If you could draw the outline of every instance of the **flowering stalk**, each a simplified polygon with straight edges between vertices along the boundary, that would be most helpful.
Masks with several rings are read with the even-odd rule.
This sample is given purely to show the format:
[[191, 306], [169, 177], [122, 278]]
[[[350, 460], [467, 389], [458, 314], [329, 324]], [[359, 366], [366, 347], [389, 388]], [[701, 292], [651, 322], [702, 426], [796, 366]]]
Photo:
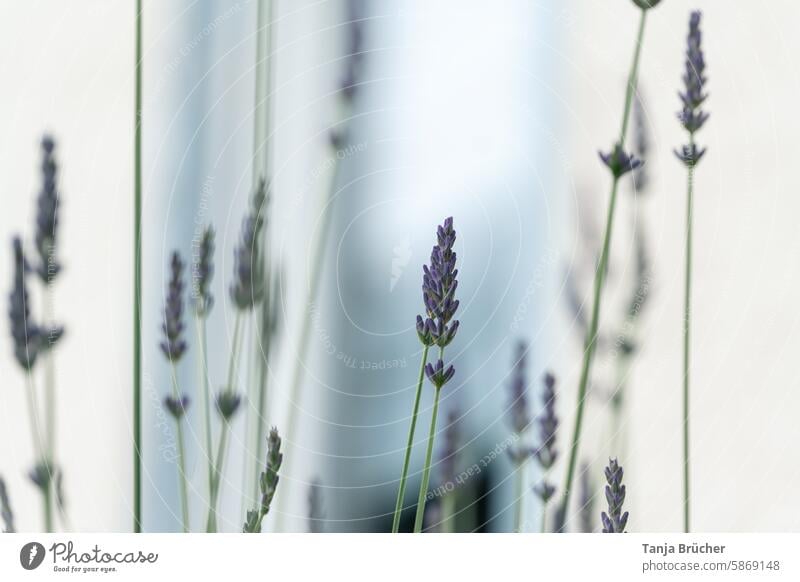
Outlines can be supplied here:
[[[262, 180], [271, 184], [271, 133], [273, 109], [273, 72], [275, 68], [274, 40], [276, 36], [277, 0], [258, 0], [256, 26], [255, 82], [256, 86], [253, 123], [253, 179], [256, 187]], [[258, 392], [252, 401], [257, 403], [254, 413], [256, 425], [252, 441], [254, 453], [252, 464], [244, 463], [245, 483], [250, 483], [252, 488], [252, 499], [257, 499], [260, 485], [258, 477], [266, 440], [266, 413], [268, 394], [270, 352], [275, 323], [271, 293], [272, 285], [272, 271], [269, 253], [269, 230], [264, 227], [262, 241], [265, 280], [264, 285], [266, 295], [261, 304], [251, 338], [250, 352], [256, 359], [255, 385], [249, 387]], [[260, 211], [266, 216], [266, 205]], [[243, 495], [243, 503], [247, 496]], [[246, 431], [248, 439], [250, 434]]]
[[[295, 440], [294, 434], [296, 428], [302, 385], [305, 376], [307, 356], [312, 328], [312, 317], [325, 266], [325, 253], [328, 248], [329, 235], [333, 220], [333, 208], [342, 163], [338, 153], [346, 146], [349, 138], [348, 122], [351, 118], [360, 79], [364, 53], [362, 48], [363, 34], [361, 21], [355, 13], [354, 2], [351, 0], [348, 4], [350, 30], [347, 38], [348, 46], [348, 57], [345, 61], [345, 73], [340, 83], [338, 94], [338, 127], [330, 132], [329, 141], [334, 163], [322, 202], [319, 228], [315, 240], [311, 240], [311, 260], [309, 264], [309, 281], [306, 290], [305, 307], [300, 329], [294, 368], [290, 385], [289, 408], [285, 433], [287, 444], [291, 447]], [[286, 512], [282, 511], [277, 514], [277, 529], [280, 530], [280, 522]], [[285, 494], [278, 498], [279, 505], [288, 502]], [[286, 465], [292, 462], [291, 454]]]
[[628, 511], [622, 513], [622, 507], [625, 499], [626, 491], [626, 487], [622, 484], [623, 474], [623, 469], [616, 459], [610, 459], [608, 465], [605, 469], [605, 474], [607, 482], [605, 489], [605, 494], [608, 505], [608, 513], [604, 512], [601, 513], [601, 518], [603, 525], [602, 533], [624, 533], [628, 518]]
[[182, 420], [188, 407], [189, 401], [188, 396], [180, 393], [177, 372], [177, 364], [187, 349], [187, 345], [183, 337], [184, 328], [183, 315], [184, 302], [183, 297], [184, 284], [183, 279], [184, 264], [176, 250], [172, 255], [170, 263], [170, 276], [162, 326], [162, 330], [164, 338], [160, 345], [161, 350], [171, 365], [172, 387], [172, 395], [166, 397], [164, 402], [165, 407], [176, 423], [178, 443], [178, 453], [181, 503], [182, 513], [182, 523], [184, 534], [190, 530], [188, 502], [188, 483], [186, 475], [185, 452], [185, 444]]
[[535, 457], [540, 467], [543, 476], [541, 482], [534, 487], [535, 492], [541, 500], [542, 505], [541, 528], [543, 534], [546, 530], [546, 520], [548, 504], [555, 492], [555, 486], [548, 482], [548, 475], [558, 456], [556, 445], [556, 438], [559, 421], [555, 413], [555, 406], [556, 400], [555, 385], [556, 381], [554, 376], [548, 372], [544, 378], [544, 389], [542, 394], [543, 410], [536, 420], [539, 436], [539, 444], [535, 452]]
[[405, 495], [409, 467], [411, 454], [418, 417], [419, 408], [424, 380], [428, 354], [430, 346], [425, 343], [422, 353], [420, 370], [417, 383], [407, 442], [401, 474], [395, 509], [393, 518], [392, 533], [398, 533]]
[[262, 210], [266, 201], [266, 182], [261, 180], [254, 191], [248, 213], [243, 220], [240, 240], [234, 252], [234, 273], [233, 282], [230, 288], [230, 297], [237, 311], [235, 321], [232, 346], [230, 356], [227, 382], [217, 397], [216, 404], [222, 423], [212, 479], [207, 526], [207, 532], [217, 532], [217, 507], [230, 427], [230, 422], [241, 404], [241, 397], [236, 391], [242, 336], [242, 316], [253, 314], [264, 298], [265, 286], [264, 268], [260, 238], [264, 222]]
[[[509, 408], [510, 412], [512, 429], [517, 437], [522, 439], [531, 423], [531, 419], [529, 414], [526, 393], [527, 389], [526, 356], [528, 347], [525, 342], [520, 341], [517, 346], [510, 389], [511, 400]], [[514, 465], [515, 485], [514, 532], [520, 532], [522, 527], [523, 506], [525, 485], [525, 465], [533, 451], [523, 445], [519, 448], [509, 447], [508, 452]]]
[[695, 168], [705, 153], [705, 148], [699, 149], [695, 142], [695, 134], [703, 125], [710, 115], [702, 110], [702, 106], [707, 97], [704, 88], [706, 82], [704, 57], [701, 46], [702, 36], [700, 28], [701, 12], [695, 11], [690, 14], [684, 77], [685, 91], [679, 94], [682, 102], [682, 109], [678, 114], [678, 118], [688, 134], [688, 145], [683, 145], [681, 151], [674, 152], [687, 168], [687, 199], [686, 214], [684, 310], [683, 319], [683, 484], [683, 510], [684, 530], [687, 534], [690, 530], [689, 417], [690, 328], [692, 256], [693, 182]]
[[204, 230], [199, 245], [199, 251], [194, 255], [193, 274], [193, 306], [200, 353], [198, 360], [200, 385], [203, 395], [204, 415], [205, 451], [207, 464], [209, 495], [211, 490], [214, 475], [211, 418], [211, 391], [208, 372], [207, 338], [206, 329], [206, 320], [214, 304], [214, 298], [210, 291], [210, 287], [214, 272], [213, 256], [215, 245], [215, 232], [212, 226], [208, 225]]
[[276, 492], [279, 479], [279, 472], [283, 459], [283, 455], [280, 451], [281, 441], [277, 430], [274, 426], [269, 433], [267, 458], [265, 470], [261, 473], [259, 481], [261, 494], [260, 504], [256, 509], [248, 511], [246, 521], [243, 527], [243, 533], [260, 533], [263, 519], [269, 512], [272, 500]]
[[39, 356], [51, 350], [63, 333], [63, 328], [59, 327], [44, 328], [35, 323], [31, 314], [27, 283], [27, 275], [31, 268], [24, 253], [21, 240], [17, 237], [13, 241], [14, 265], [14, 280], [9, 299], [9, 313], [15, 358], [26, 376], [27, 383], [26, 392], [33, 444], [37, 457], [37, 462], [30, 474], [30, 478], [40, 491], [43, 499], [45, 532], [53, 531], [52, 492], [53, 475], [55, 472], [52, 461], [48, 456], [39, 414], [39, 408], [33, 370]]
[[[639, 61], [643, 42], [646, 19], [648, 10], [658, 4], [659, 0], [633, 0], [640, 9], [640, 20], [636, 43], [628, 78], [621, 128], [617, 142], [609, 154], [600, 154], [601, 159], [611, 172], [612, 180], [602, 250], [594, 281], [594, 293], [591, 319], [585, 346], [582, 369], [578, 387], [576, 416], [560, 510], [563, 519], [566, 520], [577, 462], [588, 381], [596, 345], [599, 320], [600, 301], [607, 269], [619, 181], [622, 176], [640, 167], [642, 162], [624, 151], [625, 142], [634, 90], [637, 82]], [[564, 524], [560, 523], [558, 529], [563, 529]]]
[[142, 275], [141, 252], [142, 248], [141, 233], [142, 203], [142, 127], [142, 0], [136, 0], [135, 31], [135, 92], [134, 115], [134, 182], [133, 187], [134, 225], [134, 244], [133, 333], [133, 496], [134, 513], [133, 518], [133, 529], [136, 534], [142, 531], [141, 517], [142, 447], [141, 424], [141, 303]]
[[444, 368], [444, 348], [452, 342], [459, 327], [459, 322], [452, 319], [460, 303], [454, 296], [458, 284], [456, 264], [457, 255], [452, 249], [456, 239], [456, 232], [453, 227], [453, 219], [449, 216], [437, 230], [437, 244], [432, 248], [430, 266], [423, 266], [423, 299], [426, 309], [426, 318], [417, 317], [417, 331], [421, 342], [428, 347], [435, 345], [439, 347], [439, 357], [435, 365], [430, 363], [425, 364], [425, 373], [435, 389], [434, 402], [428, 441], [426, 457], [418, 499], [414, 529], [415, 534], [421, 532], [423, 523], [430, 474], [441, 389], [453, 376], [455, 372], [453, 365]]
[[[635, 277], [623, 321], [618, 333], [614, 346], [616, 382], [611, 399], [611, 416], [609, 426], [611, 434], [611, 449], [624, 458], [627, 447], [627, 435], [628, 423], [625, 418], [627, 411], [627, 390], [628, 379], [633, 361], [640, 347], [636, 332], [637, 326], [650, 294], [651, 269], [646, 236], [646, 229], [638, 210], [638, 200], [647, 194], [650, 182], [646, 166], [642, 165], [633, 173], [632, 194], [635, 198], [632, 213], [633, 242], [635, 257]], [[650, 141], [646, 124], [644, 107], [641, 95], [637, 94], [634, 103], [633, 112], [634, 124], [633, 131], [635, 155], [640, 159], [646, 159], [650, 148]]]

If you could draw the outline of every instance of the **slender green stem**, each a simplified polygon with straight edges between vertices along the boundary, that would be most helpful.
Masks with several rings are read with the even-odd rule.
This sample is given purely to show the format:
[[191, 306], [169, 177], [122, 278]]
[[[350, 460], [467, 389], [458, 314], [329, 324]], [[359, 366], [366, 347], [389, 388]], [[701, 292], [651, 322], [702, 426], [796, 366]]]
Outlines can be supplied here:
[[429, 484], [431, 468], [438, 411], [441, 389], [436, 387], [435, 391], [434, 404], [431, 421], [429, 434], [426, 457], [419, 493], [414, 529], [414, 533], [419, 533], [422, 531], [427, 494]]
[[[312, 316], [325, 265], [325, 252], [328, 248], [327, 243], [333, 220], [333, 202], [341, 164], [336, 157], [322, 211], [320, 230], [316, 240], [312, 242], [312, 259], [309, 272], [309, 280], [303, 317], [297, 347], [297, 353], [290, 387], [288, 419], [286, 425], [286, 448], [294, 446], [297, 416], [300, 405], [301, 386], [305, 376], [305, 369], [312, 325]], [[287, 489], [282, 489], [283, 493], [277, 492], [278, 510], [275, 517], [275, 530], [281, 531], [285, 512], [281, 509], [287, 502]], [[289, 467], [294, 460], [294, 455], [287, 455], [283, 467], [284, 474], [290, 474]]]
[[521, 533], [523, 521], [522, 519], [524, 506], [524, 472], [525, 462], [524, 460], [517, 465], [515, 479], [515, 499], [514, 522], [514, 533]]
[[142, 126], [142, 0], [136, 0], [135, 45], [135, 108], [134, 141], [134, 266], [133, 313], [133, 402], [134, 479], [133, 488], [134, 519], [133, 528], [135, 533], [141, 533], [141, 479], [142, 468], [141, 449], [141, 287], [142, 268], [141, 259], [142, 169], [141, 158]]
[[[180, 496], [181, 497], [182, 519], [183, 532], [187, 534], [190, 530], [188, 500], [188, 483], [186, 475], [185, 452], [185, 444], [182, 417], [176, 418], [176, 427], [178, 443]], [[172, 393], [173, 399], [177, 402], [181, 402], [181, 396], [178, 383], [177, 370], [174, 362], [171, 362], [172, 384]]]
[[214, 479], [209, 506], [209, 512], [207, 524], [207, 533], [215, 533], [217, 530], [217, 504], [224, 459], [224, 454], [227, 447], [227, 441], [229, 429], [229, 422], [223, 418], [216, 459]]
[[[222, 418], [222, 424], [219, 438], [209, 502], [209, 510], [207, 522], [207, 532], [217, 532], [217, 507], [228, 437], [230, 428], [228, 419]], [[234, 393], [234, 379], [236, 375], [240, 344], [242, 312], [237, 310], [235, 320], [232, 345], [229, 361], [227, 384], [224, 389], [230, 393]]]
[[47, 457], [45, 449], [43, 434], [39, 418], [39, 406], [36, 394], [36, 387], [33, 378], [32, 372], [28, 370], [28, 385], [26, 389], [29, 419], [32, 433], [32, 441], [39, 464], [48, 468], [49, 473], [47, 476], [46, 486], [40, 489], [43, 500], [44, 529], [48, 533], [53, 531], [53, 521], [51, 497], [52, 485], [53, 478], [51, 461]]
[[[619, 177], [614, 177], [611, 188], [602, 251], [594, 282], [594, 294], [590, 327], [587, 336], [577, 398], [577, 406], [575, 424], [571, 444], [565, 484], [562, 495], [561, 505], [565, 521], [567, 515], [579, 450], [580, 437], [585, 406], [587, 386], [596, 345], [600, 311], [600, 301], [607, 269], [619, 181]], [[633, 96], [636, 84], [647, 11], [642, 8], [635, 50], [628, 78], [622, 124], [618, 142], [621, 149], [624, 147]]]
[[209, 496], [211, 490], [214, 472], [213, 467], [213, 460], [211, 414], [211, 391], [209, 382], [208, 371], [207, 338], [205, 316], [201, 315], [196, 315], [196, 326], [198, 337], [198, 344], [200, 351], [199, 363], [200, 385], [203, 394], [204, 410], [205, 454], [207, 462]]
[[541, 515], [540, 530], [541, 533], [547, 533], [546, 527], [547, 509], [547, 502], [544, 502], [542, 505]]
[[[683, 479], [683, 507], [684, 531], [689, 534], [690, 528], [690, 455], [689, 432], [689, 392], [690, 370], [690, 334], [691, 294], [692, 254], [693, 185], [694, 167], [690, 164], [688, 168], [687, 183], [686, 234], [685, 288], [684, 305], [683, 337], [684, 341], [683, 352]], [[690, 149], [694, 147], [694, 135], [690, 132]]]
[[425, 367], [429, 350], [429, 346], [425, 345], [423, 349], [420, 369], [409, 430], [406, 450], [404, 456], [403, 468], [401, 474], [399, 488], [393, 520], [392, 533], [398, 533], [406, 489], [408, 472], [418, 416], [420, 402], [425, 373]]
[[442, 499], [442, 508], [441, 527], [442, 533], [453, 533], [455, 530], [455, 515], [456, 497], [457, 493], [454, 489], [453, 491], [447, 492]]
[[[45, 450], [45, 455], [55, 463], [55, 442], [56, 420], [55, 416], [56, 402], [54, 358], [52, 349], [48, 349], [44, 356], [44, 370], [45, 400], [44, 404], [45, 412], [45, 424], [46, 430], [45, 437], [46, 441]], [[52, 322], [51, 311], [53, 294], [51, 285], [48, 281], [45, 285], [43, 297], [43, 322], [48, 330]]]

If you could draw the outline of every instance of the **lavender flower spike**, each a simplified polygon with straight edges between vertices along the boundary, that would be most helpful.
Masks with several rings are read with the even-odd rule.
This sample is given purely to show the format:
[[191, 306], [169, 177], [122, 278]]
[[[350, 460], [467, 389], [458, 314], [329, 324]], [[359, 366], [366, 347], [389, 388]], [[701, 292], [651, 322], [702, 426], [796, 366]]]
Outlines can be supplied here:
[[214, 272], [213, 256], [215, 248], [215, 232], [212, 225], [208, 225], [203, 231], [199, 245], [199, 249], [194, 259], [192, 269], [192, 278], [193, 284], [192, 295], [194, 308], [198, 316], [205, 317], [210, 313], [214, 303], [214, 298], [210, 291], [210, 287]]
[[263, 299], [265, 290], [264, 285], [264, 267], [262, 263], [262, 255], [260, 247], [260, 233], [264, 225], [263, 214], [266, 201], [266, 182], [262, 179], [259, 183], [253, 196], [250, 212], [243, 220], [240, 241], [235, 250], [234, 259], [234, 281], [230, 289], [231, 297], [238, 310], [250, 310]]
[[526, 431], [531, 422], [526, 394], [527, 388], [527, 375], [526, 370], [528, 345], [523, 341], [518, 341], [510, 386], [511, 403], [510, 401], [511, 426], [515, 433], [519, 435]]
[[705, 62], [701, 44], [702, 40], [702, 34], [700, 28], [701, 12], [695, 10], [690, 16], [684, 76], [683, 81], [685, 86], [684, 91], [679, 94], [683, 107], [678, 116], [687, 131], [693, 133], [700, 129], [708, 118], [708, 114], [702, 111], [701, 107], [708, 96], [704, 91], [707, 80], [705, 73]]
[[262, 520], [268, 513], [279, 482], [279, 472], [283, 459], [283, 455], [280, 451], [281, 439], [277, 430], [274, 426], [268, 435], [268, 448], [266, 466], [260, 477], [261, 500], [258, 508], [247, 512], [246, 521], [243, 528], [243, 533], [260, 533]]
[[541, 415], [537, 419], [537, 426], [539, 435], [540, 443], [539, 447], [535, 453], [541, 467], [545, 470], [550, 469], [554, 464], [558, 455], [555, 444], [557, 431], [559, 422], [555, 412], [555, 404], [556, 400], [555, 387], [556, 379], [549, 371], [544, 378], [544, 389], [542, 395], [544, 409]]
[[183, 337], [184, 328], [183, 315], [184, 304], [183, 293], [184, 286], [183, 277], [184, 263], [176, 250], [172, 255], [170, 265], [170, 278], [164, 312], [162, 327], [164, 338], [160, 345], [162, 351], [170, 362], [176, 363], [186, 351], [187, 345]]
[[46, 284], [50, 284], [61, 269], [60, 263], [55, 259], [56, 233], [58, 224], [59, 194], [57, 190], [57, 165], [53, 154], [55, 147], [55, 142], [49, 135], [45, 135], [41, 141], [42, 159], [42, 187], [37, 200], [36, 229], [35, 241], [41, 264], [37, 268], [37, 273]]
[[454, 298], [458, 283], [457, 279], [458, 271], [455, 267], [457, 257], [453, 249], [456, 238], [456, 233], [453, 227], [453, 219], [449, 216], [437, 230], [437, 244], [433, 247], [429, 266], [423, 266], [423, 299], [427, 317], [417, 316], [417, 331], [422, 343], [429, 346], [436, 345], [443, 349], [454, 339], [460, 323], [453, 319], [460, 302]]
[[604, 512], [601, 513], [601, 518], [603, 525], [603, 533], [624, 533], [628, 518], [628, 511], [622, 513], [622, 506], [625, 500], [626, 488], [622, 483], [623, 477], [623, 469], [618, 463], [617, 459], [610, 459], [608, 465], [605, 470], [606, 479], [608, 484], [605, 488], [605, 493], [608, 504], [608, 513]]
[[34, 365], [38, 355], [53, 347], [63, 334], [63, 327], [57, 326], [45, 331], [33, 321], [30, 310], [26, 275], [31, 270], [23, 251], [21, 240], [17, 236], [13, 241], [14, 263], [14, 282], [9, 298], [9, 313], [15, 358], [23, 369], [30, 370]]

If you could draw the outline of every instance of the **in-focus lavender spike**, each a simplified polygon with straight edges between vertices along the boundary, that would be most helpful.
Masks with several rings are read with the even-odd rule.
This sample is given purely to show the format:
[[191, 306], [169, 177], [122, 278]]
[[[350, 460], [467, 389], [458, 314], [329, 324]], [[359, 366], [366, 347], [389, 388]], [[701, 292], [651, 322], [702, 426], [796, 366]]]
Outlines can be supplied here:
[[608, 505], [608, 513], [604, 512], [601, 513], [601, 518], [603, 525], [603, 533], [624, 533], [628, 518], [628, 512], [622, 512], [622, 507], [625, 499], [626, 487], [622, 484], [623, 478], [623, 469], [616, 459], [610, 459], [608, 465], [605, 470], [605, 474], [607, 482], [605, 489], [605, 494]]

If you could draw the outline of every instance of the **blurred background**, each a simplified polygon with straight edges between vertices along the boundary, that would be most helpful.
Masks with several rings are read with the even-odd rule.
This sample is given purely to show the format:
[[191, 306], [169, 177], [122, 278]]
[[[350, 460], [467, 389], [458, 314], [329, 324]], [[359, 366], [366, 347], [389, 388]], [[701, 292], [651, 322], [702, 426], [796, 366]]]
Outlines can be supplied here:
[[[519, 340], [526, 341], [529, 413], [540, 412], [541, 376], [549, 369], [557, 378], [558, 447], [564, 453], [572, 427], [587, 304], [605, 216], [610, 177], [596, 156], [617, 135], [638, 14], [630, 0], [510, 1], [499, 7], [473, 1], [395, 2], [344, 0], [273, 0], [267, 49], [257, 52], [258, 0], [144, 1], [143, 213], [144, 530], [177, 531], [180, 516], [172, 426], [160, 403], [170, 388], [170, 370], [158, 347], [169, 254], [176, 248], [189, 258], [200, 226], [212, 221], [217, 231], [215, 308], [209, 322], [211, 382], [223, 385], [234, 321], [229, 298], [234, 248], [257, 174], [269, 172], [272, 196], [268, 217], [269, 257], [275, 271], [277, 330], [269, 355], [269, 401], [265, 421], [284, 431], [285, 465], [267, 531], [387, 531], [391, 522], [421, 352], [413, 323], [421, 308], [421, 265], [429, 259], [437, 224], [452, 215], [458, 232], [460, 332], [446, 354], [458, 370], [442, 396], [432, 488], [447, 481], [441, 450], [454, 433], [455, 471], [464, 472], [497, 449], [500, 454], [458, 488], [452, 530], [511, 531], [518, 468], [508, 458], [512, 370]], [[794, 356], [800, 350], [798, 245], [793, 160], [800, 154], [796, 23], [800, 7], [788, 0], [736, 3], [666, 0], [649, 14], [631, 142], [646, 135], [646, 173], [623, 183], [601, 322], [602, 341], [592, 377], [580, 464], [598, 528], [604, 465], [611, 454], [625, 465], [631, 531], [678, 531], [681, 524], [681, 330], [685, 170], [671, 152], [686, 139], [676, 117], [689, 10], [702, 8], [711, 119], [697, 139], [709, 149], [696, 175], [692, 392], [693, 528], [700, 531], [795, 531], [800, 525], [797, 491], [800, 396]], [[6, 90], [0, 93], [0, 190], [2, 194], [0, 272], [11, 291], [13, 234], [32, 245], [42, 134], [56, 138], [60, 196], [59, 252], [65, 267], [56, 284], [53, 310], [67, 332], [57, 349], [57, 445], [72, 528], [85, 531], [129, 531], [132, 505], [131, 399], [134, 2], [118, 0], [38, 0], [4, 6], [0, 45]], [[0, 463], [21, 531], [40, 528], [40, 501], [27, 476], [34, 460], [25, 405], [26, 379], [14, 359], [9, 332], [0, 335]], [[196, 407], [188, 414], [192, 520], [202, 528], [205, 476], [193, 330], [189, 324], [190, 348], [178, 372]], [[241, 530], [242, 476], [253, 457], [242, 418], [235, 422], [222, 499], [222, 531]], [[424, 390], [406, 506], [416, 500], [433, 395]], [[541, 508], [529, 488], [542, 478], [532, 462], [525, 466], [524, 531], [538, 531]], [[429, 526], [442, 528], [439, 499], [429, 503]], [[268, 91], [256, 89], [257, 68], [269, 67]], [[261, 351], [255, 344], [241, 374], [243, 383]], [[625, 403], [615, 416], [615, 386], [625, 384]], [[564, 454], [550, 477], [562, 485]], [[634, 324], [625, 321], [632, 300], [638, 315]], [[307, 350], [301, 331], [308, 316]]]

